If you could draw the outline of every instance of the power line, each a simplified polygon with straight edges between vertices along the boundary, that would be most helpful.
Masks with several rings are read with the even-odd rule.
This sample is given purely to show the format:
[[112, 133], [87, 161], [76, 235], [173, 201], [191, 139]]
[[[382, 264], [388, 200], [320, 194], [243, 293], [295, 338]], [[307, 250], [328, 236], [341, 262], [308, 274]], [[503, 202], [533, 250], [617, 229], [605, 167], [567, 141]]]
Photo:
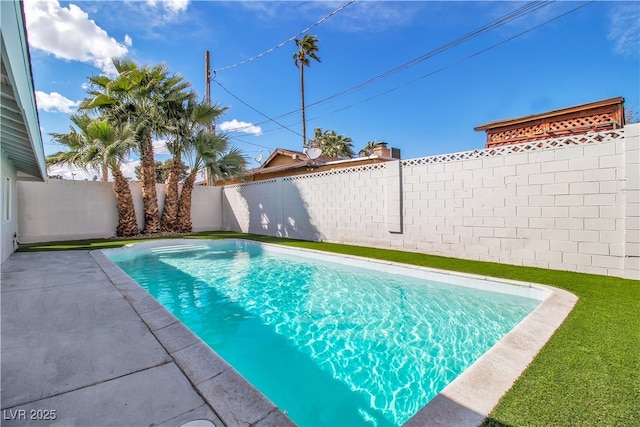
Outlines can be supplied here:
[[344, 9], [348, 6], [354, 3], [357, 0], [350, 0], [350, 1], [341, 6], [337, 9], [322, 18], [306, 28], [295, 35], [273, 47], [263, 52], [252, 57], [231, 65], [214, 69], [213, 71], [214, 75], [217, 71], [221, 71], [233, 68], [255, 60], [272, 52], [292, 41], [296, 38], [305, 33], [316, 26], [320, 24], [332, 16], [338, 13]]
[[[546, 1], [534, 0], [481, 27], [474, 30], [452, 41], [407, 62], [384, 72], [378, 75], [332, 95], [306, 105], [305, 108], [308, 109], [328, 102], [345, 95], [358, 90], [382, 80], [437, 55], [453, 48], [463, 43], [481, 35], [491, 30], [495, 29], [521, 17], [534, 12], [555, 2], [555, 0]], [[298, 113], [301, 109], [299, 108], [275, 117], [273, 119], [280, 119], [290, 115]], [[269, 120], [257, 123], [254, 125], [260, 125], [274, 120]]]
[[499, 18], [448, 43], [422, 55], [394, 68], [340, 92], [312, 103], [305, 107], [308, 108], [325, 103], [331, 100], [370, 85], [411, 67], [466, 42], [483, 34], [513, 21], [521, 17], [534, 12], [555, 2], [555, 0], [541, 2], [540, 0], [535, 0]]
[[[338, 109], [327, 114], [333, 114], [372, 100], [390, 93], [428, 77], [432, 76], [438, 73], [475, 57], [515, 39], [521, 36], [537, 29], [549, 23], [559, 19], [584, 7], [595, 2], [597, 0], [591, 0], [566, 12], [548, 20], [517, 34], [479, 51], [465, 57], [457, 61], [451, 63], [429, 73], [380, 93]], [[315, 117], [308, 120], [314, 120], [319, 117]]]
[[275, 148], [258, 144], [254, 143], [241, 139], [237, 136], [229, 135], [229, 139], [237, 141], [260, 148], [273, 151]]
[[[338, 93], [309, 104], [305, 108], [319, 105], [379, 81], [396, 73], [417, 64], [438, 54], [450, 49], [483, 33], [496, 28], [548, 5], [556, 0], [542, 2], [535, 0], [496, 20], [436, 49], [372, 78], [353, 86]], [[582, 8], [596, 1], [592, 0], [577, 7], [493, 45], [413, 80], [402, 84], [378, 94], [338, 109], [328, 114], [333, 114], [380, 97], [438, 73], [495, 48]], [[271, 122], [275, 123], [281, 128], [270, 129], [262, 133], [270, 132], [283, 128], [301, 137], [301, 134], [278, 122], [277, 120], [300, 111], [300, 108], [272, 118], [266, 115], [239, 98], [230, 92], [218, 82], [214, 80], [225, 91], [248, 107], [264, 116], [268, 120], [232, 130], [238, 130]], [[309, 121], [316, 120], [319, 116], [309, 119]]]
[[[234, 98], [246, 106], [264, 117], [270, 121], [291, 132], [299, 136], [303, 136], [297, 132], [282, 124], [273, 118], [270, 117], [241, 99], [239, 97], [232, 93], [218, 81], [214, 79], [213, 81], [219, 86], [226, 92]], [[254, 125], [249, 125], [248, 126], [232, 129], [235, 131], [240, 130]]]

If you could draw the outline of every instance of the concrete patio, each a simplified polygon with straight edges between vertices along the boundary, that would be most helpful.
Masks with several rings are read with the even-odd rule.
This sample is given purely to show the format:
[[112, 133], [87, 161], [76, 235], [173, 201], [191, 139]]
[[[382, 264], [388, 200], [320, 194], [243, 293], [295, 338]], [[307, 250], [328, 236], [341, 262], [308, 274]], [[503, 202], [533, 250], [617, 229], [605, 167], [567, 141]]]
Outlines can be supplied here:
[[3, 425], [126, 426], [158, 425], [169, 426], [266, 426], [294, 425], [290, 420], [143, 290], [117, 269], [106, 274], [98, 261], [103, 253], [82, 251], [15, 253], [2, 264], [1, 289], [1, 352], [2, 388], [1, 403]]

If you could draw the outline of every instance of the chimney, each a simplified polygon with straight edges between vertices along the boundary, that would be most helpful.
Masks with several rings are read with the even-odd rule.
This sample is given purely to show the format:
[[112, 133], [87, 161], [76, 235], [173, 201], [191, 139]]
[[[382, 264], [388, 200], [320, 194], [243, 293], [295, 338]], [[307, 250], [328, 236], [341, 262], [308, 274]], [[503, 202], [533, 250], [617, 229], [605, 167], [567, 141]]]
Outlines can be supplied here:
[[377, 144], [377, 145], [373, 150], [373, 155], [384, 158], [389, 158], [400, 159], [400, 150], [395, 148], [389, 148], [387, 142], [382, 142]]
[[383, 142], [377, 144], [377, 145], [373, 150], [373, 155], [375, 155], [381, 157], [390, 158], [391, 156], [391, 149], [387, 147], [387, 143]]

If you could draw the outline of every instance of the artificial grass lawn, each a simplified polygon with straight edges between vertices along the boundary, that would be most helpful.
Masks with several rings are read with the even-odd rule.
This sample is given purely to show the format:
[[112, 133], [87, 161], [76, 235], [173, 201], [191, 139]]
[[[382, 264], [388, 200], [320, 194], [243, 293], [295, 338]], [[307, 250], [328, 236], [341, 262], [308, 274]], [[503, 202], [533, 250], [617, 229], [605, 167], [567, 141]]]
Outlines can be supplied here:
[[[199, 239], [242, 238], [277, 244], [380, 259], [434, 268], [545, 284], [568, 290], [580, 298], [572, 312], [485, 422], [483, 426], [640, 426], [640, 281], [610, 277], [450, 258], [391, 250], [317, 242], [311, 242], [229, 232], [205, 232], [184, 237]], [[96, 240], [21, 245], [19, 251], [98, 249], [119, 247], [134, 240]]]

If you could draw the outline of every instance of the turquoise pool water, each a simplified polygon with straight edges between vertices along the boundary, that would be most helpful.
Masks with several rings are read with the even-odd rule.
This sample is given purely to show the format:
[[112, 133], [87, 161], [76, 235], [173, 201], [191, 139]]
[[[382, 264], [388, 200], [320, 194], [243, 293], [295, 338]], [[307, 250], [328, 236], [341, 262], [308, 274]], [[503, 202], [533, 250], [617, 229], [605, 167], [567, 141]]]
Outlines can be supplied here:
[[172, 246], [104, 251], [109, 258], [143, 287], [300, 426], [400, 425], [405, 422], [524, 318], [540, 303], [538, 299], [487, 291], [384, 272], [384, 266], [374, 270], [352, 267], [309, 252], [292, 253], [251, 242], [227, 240], [182, 247]]

